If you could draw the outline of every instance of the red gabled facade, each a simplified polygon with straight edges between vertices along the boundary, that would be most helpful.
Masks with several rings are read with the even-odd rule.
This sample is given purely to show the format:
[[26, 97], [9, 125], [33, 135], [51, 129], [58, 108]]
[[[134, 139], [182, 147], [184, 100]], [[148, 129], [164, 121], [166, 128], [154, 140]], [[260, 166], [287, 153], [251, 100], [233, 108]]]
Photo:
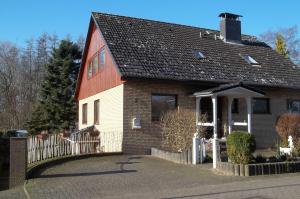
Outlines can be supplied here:
[[[83, 55], [82, 62], [79, 74], [75, 96], [78, 101], [101, 92], [119, 85], [123, 83], [123, 82], [119, 73], [116, 65], [110, 52], [102, 35], [100, 31], [95, 24], [93, 18], [91, 18], [85, 49]], [[92, 75], [92, 77], [88, 78], [88, 66], [90, 62], [96, 54], [100, 52], [100, 50], [105, 48], [105, 63], [97, 73]]]

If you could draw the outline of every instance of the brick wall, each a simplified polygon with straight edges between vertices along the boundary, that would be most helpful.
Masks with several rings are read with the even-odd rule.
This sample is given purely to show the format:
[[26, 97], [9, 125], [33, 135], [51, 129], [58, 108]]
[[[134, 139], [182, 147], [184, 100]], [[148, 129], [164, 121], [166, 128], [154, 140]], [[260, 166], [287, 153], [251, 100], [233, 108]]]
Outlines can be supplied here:
[[[151, 121], [151, 93], [174, 94], [178, 94], [178, 108], [187, 108], [195, 111], [195, 98], [189, 96], [194, 92], [206, 89], [202, 86], [188, 85], [170, 82], [138, 81], [129, 81], [124, 84], [124, 111], [123, 115], [124, 121], [123, 127], [124, 129], [123, 150], [125, 153], [148, 154], [151, 147], [160, 147], [162, 139], [159, 124]], [[300, 99], [300, 92], [298, 91], [285, 89], [265, 90], [266, 96], [270, 98], [270, 106], [271, 114], [253, 114], [252, 121], [252, 129], [257, 141], [258, 148], [267, 148], [272, 146], [276, 143], [277, 135], [275, 129], [275, 121], [280, 114], [287, 112], [287, 99]], [[244, 99], [239, 99], [239, 114], [233, 114], [233, 119], [236, 121], [243, 121], [247, 119], [246, 112], [246, 105]], [[132, 129], [132, 117], [140, 117], [142, 129]], [[227, 121], [227, 100], [225, 96], [222, 102], [223, 106], [222, 115], [222, 121]], [[239, 128], [233, 128], [237, 130]]]
[[9, 188], [12, 188], [23, 185], [24, 182], [26, 178], [27, 166], [27, 138], [10, 138], [10, 157], [9, 178]]
[[[159, 122], [151, 122], [151, 93], [173, 94], [177, 94], [177, 98], [178, 108], [187, 108], [195, 111], [195, 98], [189, 96], [197, 89], [193, 86], [183, 85], [182, 84], [154, 82], [146, 81], [129, 81], [124, 84], [124, 122], [123, 145], [123, 149], [125, 153], [148, 154], [150, 153], [150, 147], [160, 147], [162, 139], [161, 135], [161, 131], [159, 127]], [[140, 117], [142, 129], [132, 129], [132, 117]]]

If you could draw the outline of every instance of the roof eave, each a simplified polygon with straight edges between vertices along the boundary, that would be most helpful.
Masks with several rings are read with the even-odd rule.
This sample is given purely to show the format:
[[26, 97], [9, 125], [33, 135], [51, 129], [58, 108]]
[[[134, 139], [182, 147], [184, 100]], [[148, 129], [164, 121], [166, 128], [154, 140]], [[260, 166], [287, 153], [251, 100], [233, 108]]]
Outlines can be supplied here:
[[84, 64], [85, 66], [86, 59], [88, 48], [89, 45], [87, 44], [91, 41], [88, 41], [90, 38], [92, 31], [92, 26], [93, 28], [92, 24], [95, 23], [92, 18], [93, 17], [90, 17], [90, 21], [87, 35], [83, 52], [82, 53], [82, 58], [80, 66], [79, 73], [77, 79], [77, 81], [76, 85], [74, 98], [77, 100], [78, 100], [78, 98], [79, 90], [82, 78], [82, 74], [84, 69]]

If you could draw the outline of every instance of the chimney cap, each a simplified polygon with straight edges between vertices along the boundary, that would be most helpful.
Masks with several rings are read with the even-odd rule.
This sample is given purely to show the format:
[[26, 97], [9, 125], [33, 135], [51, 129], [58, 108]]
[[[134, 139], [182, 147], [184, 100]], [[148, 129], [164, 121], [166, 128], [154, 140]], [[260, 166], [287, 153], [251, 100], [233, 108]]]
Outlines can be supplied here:
[[239, 17], [244, 17], [241, 15], [239, 15], [231, 13], [223, 12], [225, 13], [221, 13], [220, 12], [219, 17], [223, 18], [234, 19], [239, 19]]

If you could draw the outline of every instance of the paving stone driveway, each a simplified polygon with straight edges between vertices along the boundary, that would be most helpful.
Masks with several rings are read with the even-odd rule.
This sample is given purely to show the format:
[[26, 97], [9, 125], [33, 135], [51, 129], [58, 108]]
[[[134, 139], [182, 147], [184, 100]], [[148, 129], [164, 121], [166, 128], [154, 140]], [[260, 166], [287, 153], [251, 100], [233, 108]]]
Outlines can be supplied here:
[[[37, 178], [29, 180], [26, 188], [31, 198], [78, 198], [82, 199], [93, 198], [228, 198], [232, 199], [237, 198], [259, 198], [263, 199], [272, 198], [300, 198], [300, 174], [270, 176], [266, 177], [234, 177], [217, 175], [212, 172], [211, 165], [199, 166], [185, 166], [146, 156], [122, 156], [115, 156], [97, 157], [72, 161], [68, 162], [48, 168], [42, 172]], [[8, 191], [5, 195], [8, 196]], [[11, 195], [12, 197], [17, 195]]]

